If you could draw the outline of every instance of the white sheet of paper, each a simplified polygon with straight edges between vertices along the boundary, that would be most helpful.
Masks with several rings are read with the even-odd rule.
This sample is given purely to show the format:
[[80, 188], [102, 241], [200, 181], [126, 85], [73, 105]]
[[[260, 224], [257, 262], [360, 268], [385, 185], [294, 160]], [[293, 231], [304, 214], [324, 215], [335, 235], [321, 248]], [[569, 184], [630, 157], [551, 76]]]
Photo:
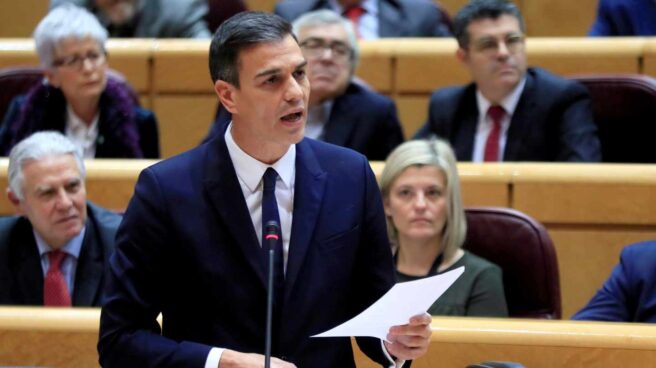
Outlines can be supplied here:
[[358, 315], [346, 322], [329, 330], [310, 337], [336, 337], [367, 336], [379, 338], [385, 340], [391, 326], [407, 324], [412, 316], [425, 313], [428, 309], [465, 271], [463, 266], [443, 274], [413, 281], [398, 283], [372, 305]]

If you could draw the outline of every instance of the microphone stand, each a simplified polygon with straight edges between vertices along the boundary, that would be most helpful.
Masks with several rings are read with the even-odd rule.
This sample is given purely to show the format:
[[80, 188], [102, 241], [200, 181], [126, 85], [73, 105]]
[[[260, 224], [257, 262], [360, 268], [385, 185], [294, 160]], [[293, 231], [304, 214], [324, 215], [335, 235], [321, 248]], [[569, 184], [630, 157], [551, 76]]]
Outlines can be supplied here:
[[275, 221], [269, 221], [266, 225], [266, 233], [265, 237], [268, 247], [268, 277], [267, 298], [266, 321], [265, 346], [265, 368], [270, 368], [271, 364], [271, 350], [272, 328], [273, 289], [273, 274], [275, 245], [279, 238], [279, 224]]

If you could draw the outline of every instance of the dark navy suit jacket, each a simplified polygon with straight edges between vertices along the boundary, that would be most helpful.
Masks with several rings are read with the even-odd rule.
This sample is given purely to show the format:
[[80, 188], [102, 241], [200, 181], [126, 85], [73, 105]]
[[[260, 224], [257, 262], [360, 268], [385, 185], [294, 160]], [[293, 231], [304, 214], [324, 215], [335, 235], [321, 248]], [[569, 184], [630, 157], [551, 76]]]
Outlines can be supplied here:
[[[379, 0], [378, 5], [379, 37], [442, 37], [449, 36], [450, 32], [443, 21], [444, 16], [436, 5], [430, 0]], [[331, 9], [328, 0], [282, 0], [274, 7], [274, 13], [279, 15], [291, 22], [300, 16], [308, 12], [321, 9]]]
[[[43, 273], [40, 257], [30, 221], [23, 217], [14, 216], [0, 218], [0, 305], [43, 305]], [[88, 216], [85, 235], [79, 256], [75, 276], [72, 300], [73, 306], [100, 306], [104, 271], [108, 263], [109, 257], [114, 249], [114, 239], [121, 217], [115, 214], [89, 203], [87, 207]]]
[[[141, 174], [117, 236], [117, 249], [110, 261], [105, 305], [102, 309], [99, 346], [102, 367], [202, 367], [212, 346], [223, 347], [244, 352], [262, 352], [264, 348], [266, 285], [262, 252], [224, 139], [222, 135], [192, 150], [145, 169]], [[305, 138], [297, 146], [294, 210], [281, 316], [281, 328], [273, 332], [272, 353], [301, 367], [355, 367], [349, 338], [308, 338], [341, 323], [361, 312], [386, 292], [394, 284], [394, 271], [380, 195], [375, 178], [365, 157], [350, 150]], [[382, 364], [385, 360], [379, 340], [370, 339], [359, 341], [366, 353]], [[161, 312], [164, 320], [161, 334], [155, 318]]]
[[589, 32], [589, 36], [645, 36], [656, 35], [656, 3], [652, 0], [599, 0], [596, 19]]
[[[575, 82], [566, 80], [539, 68], [528, 68], [526, 75], [526, 83], [510, 123], [502, 161], [570, 161], [597, 162], [601, 160], [600, 144], [592, 114], [590, 97], [585, 87]], [[433, 134], [449, 141], [453, 147], [459, 161], [471, 161], [472, 157], [479, 113], [476, 101], [476, 87], [473, 83], [466, 86], [450, 87], [435, 91], [430, 100], [428, 122], [416, 133], [415, 138], [425, 138]]]
[[[350, 148], [366, 156], [368, 160], [374, 160], [383, 161], [392, 150], [404, 141], [403, 131], [397, 115], [396, 107], [393, 101], [387, 97], [370, 90], [366, 87], [357, 83], [351, 82], [344, 93], [335, 99], [330, 114], [328, 121], [324, 128], [321, 140], [344, 147]], [[205, 141], [223, 133], [226, 127], [231, 120], [231, 114], [220, 107], [216, 119]]]
[[623, 249], [620, 256], [620, 261], [602, 287], [584, 308], [571, 317], [576, 320], [589, 320], [627, 322], [645, 322], [656, 323], [656, 241], [646, 241], [628, 246]]

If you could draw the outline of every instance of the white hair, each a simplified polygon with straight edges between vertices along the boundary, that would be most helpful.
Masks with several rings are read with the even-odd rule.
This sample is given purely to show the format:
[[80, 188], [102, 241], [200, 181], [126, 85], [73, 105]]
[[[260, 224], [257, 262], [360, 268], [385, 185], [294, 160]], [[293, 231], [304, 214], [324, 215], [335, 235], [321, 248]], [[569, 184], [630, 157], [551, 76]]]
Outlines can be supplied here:
[[41, 65], [47, 69], [53, 67], [57, 47], [59, 43], [67, 39], [74, 39], [81, 40], [89, 37], [97, 42], [101, 49], [105, 52], [105, 43], [108, 37], [108, 32], [99, 22], [95, 16], [85, 9], [70, 3], [65, 3], [53, 9], [40, 21], [35, 30], [33, 35]]
[[344, 18], [334, 11], [326, 9], [320, 10], [309, 12], [296, 19], [292, 24], [294, 34], [295, 34], [298, 39], [300, 34], [304, 29], [320, 26], [331, 25], [337, 24], [342, 26], [346, 32], [348, 41], [352, 51], [350, 59], [352, 70], [355, 70], [359, 60], [359, 48], [355, 30], [352, 22]]
[[23, 187], [24, 183], [23, 167], [27, 162], [42, 159], [46, 157], [64, 155], [68, 154], [73, 155], [77, 163], [82, 180], [84, 180], [86, 173], [82, 154], [79, 148], [72, 143], [69, 139], [59, 132], [53, 131], [41, 131], [33, 134], [21, 141], [11, 149], [9, 157], [8, 177], [9, 189], [20, 201], [24, 199]]

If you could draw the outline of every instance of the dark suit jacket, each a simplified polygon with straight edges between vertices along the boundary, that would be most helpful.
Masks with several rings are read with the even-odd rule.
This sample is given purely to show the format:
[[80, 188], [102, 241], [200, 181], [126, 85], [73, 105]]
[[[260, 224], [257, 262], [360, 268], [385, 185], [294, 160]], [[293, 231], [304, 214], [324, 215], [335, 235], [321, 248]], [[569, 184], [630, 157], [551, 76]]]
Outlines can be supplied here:
[[597, 16], [589, 32], [589, 36], [651, 36], [656, 35], [656, 3], [652, 0], [599, 0], [597, 11]]
[[[222, 134], [204, 145], [145, 169], [141, 174], [117, 236], [117, 249], [110, 261], [109, 274], [101, 320], [99, 345], [100, 361], [103, 367], [202, 367], [212, 346], [223, 347], [244, 352], [262, 352], [264, 347], [266, 288], [263, 255], [224, 139]], [[273, 331], [272, 353], [301, 367], [355, 367], [349, 338], [308, 338], [354, 316], [375, 301], [394, 284], [394, 271], [379, 190], [366, 158], [352, 151], [305, 138], [297, 146], [294, 212], [280, 328]], [[376, 360], [384, 362], [379, 339], [362, 339], [361, 347]], [[162, 312], [163, 326], [161, 335], [155, 318]]]
[[594, 320], [603, 321], [656, 323], [656, 241], [646, 241], [625, 247], [621, 252], [620, 261], [602, 287], [584, 308], [572, 317], [576, 320]]
[[[30, 222], [24, 217], [13, 216], [0, 218], [0, 305], [43, 305], [43, 273], [40, 257]], [[101, 290], [104, 278], [103, 274], [110, 256], [114, 249], [114, 238], [122, 216], [110, 212], [88, 202], [87, 208], [88, 218], [86, 224], [86, 231], [76, 269], [72, 299], [73, 306], [101, 306]]]
[[[601, 161], [601, 151], [596, 126], [593, 120], [589, 94], [583, 85], [556, 76], [540, 68], [529, 68], [526, 74], [526, 83], [510, 123], [502, 161], [572, 161], [595, 162]], [[466, 86], [444, 88], [434, 92], [430, 100], [428, 122], [416, 133], [415, 138], [425, 138], [434, 134], [449, 141], [453, 147], [459, 161], [471, 161], [479, 113], [476, 101], [476, 87], [473, 83]]]
[[[379, 0], [379, 37], [439, 37], [450, 36], [450, 32], [443, 21], [444, 16], [436, 5], [430, 0]], [[321, 9], [331, 9], [327, 0], [282, 0], [274, 7], [274, 12], [291, 22], [305, 13]]]
[[[397, 115], [396, 107], [393, 101], [387, 97], [372, 91], [361, 85], [351, 82], [343, 95], [339, 96], [334, 101], [328, 121], [324, 128], [322, 140], [329, 143], [353, 149], [365, 155], [368, 160], [376, 160], [383, 161], [392, 150], [404, 141], [403, 131]], [[218, 109], [216, 118], [205, 141], [222, 134], [231, 120], [231, 114], [222, 108]]]

